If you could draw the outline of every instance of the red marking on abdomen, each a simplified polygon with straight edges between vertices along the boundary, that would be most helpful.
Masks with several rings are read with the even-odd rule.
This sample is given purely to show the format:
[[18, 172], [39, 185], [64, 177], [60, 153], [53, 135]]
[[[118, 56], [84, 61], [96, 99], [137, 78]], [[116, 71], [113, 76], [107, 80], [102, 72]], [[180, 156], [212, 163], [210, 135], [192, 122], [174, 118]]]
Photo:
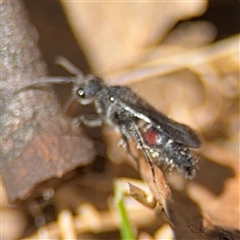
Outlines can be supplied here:
[[147, 131], [143, 133], [143, 135], [145, 142], [152, 145], [156, 145], [158, 138], [159, 133], [155, 130], [153, 128], [149, 128], [148, 130], [147, 128]]

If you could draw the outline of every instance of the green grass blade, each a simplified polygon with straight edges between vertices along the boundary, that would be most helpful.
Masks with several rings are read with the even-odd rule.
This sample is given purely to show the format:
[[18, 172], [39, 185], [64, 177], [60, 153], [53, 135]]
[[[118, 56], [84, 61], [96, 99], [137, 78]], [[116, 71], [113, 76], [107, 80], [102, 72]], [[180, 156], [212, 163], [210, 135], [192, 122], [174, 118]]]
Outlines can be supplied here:
[[118, 188], [116, 181], [114, 184], [114, 188], [115, 202], [117, 210], [118, 211], [121, 222], [120, 225], [120, 232], [122, 240], [134, 240], [136, 239], [131, 225], [128, 217], [124, 201], [121, 189]]

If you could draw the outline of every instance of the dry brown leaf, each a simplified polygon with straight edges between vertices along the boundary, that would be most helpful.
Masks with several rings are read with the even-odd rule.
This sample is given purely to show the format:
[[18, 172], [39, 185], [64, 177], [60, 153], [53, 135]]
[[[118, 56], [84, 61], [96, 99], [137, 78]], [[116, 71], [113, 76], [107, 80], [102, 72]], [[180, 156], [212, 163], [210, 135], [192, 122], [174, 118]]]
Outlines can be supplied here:
[[[212, 164], [211, 168], [207, 169], [207, 163], [202, 171], [206, 171], [205, 175], [210, 175], [205, 179], [205, 183], [201, 182], [196, 179], [197, 183], [191, 183], [188, 185], [187, 192], [189, 196], [198, 204], [206, 221], [206, 226], [208, 222], [213, 225], [218, 226], [229, 229], [240, 229], [240, 220], [239, 197], [240, 199], [239, 191], [240, 187], [239, 172], [239, 159], [237, 158], [225, 149], [216, 145], [211, 144], [207, 143], [203, 151], [203, 154], [206, 159], [216, 162], [220, 167]], [[207, 184], [208, 180], [212, 183]]]
[[1, 120], [2, 127], [1, 136], [2, 141], [1, 148], [1, 162], [3, 182], [6, 189], [11, 200], [24, 199], [28, 197], [36, 185], [55, 177], [62, 177], [63, 174], [81, 165], [85, 165], [89, 163], [93, 160], [95, 153], [92, 142], [80, 130], [73, 126], [71, 120], [64, 115], [53, 92], [50, 88], [30, 90], [24, 90], [16, 94], [17, 90], [37, 79], [46, 75], [46, 71], [45, 66], [42, 60], [33, 34], [34, 30], [25, 15], [24, 8], [20, 2], [14, 2], [4, 1], [1, 6], [2, 25], [2, 44], [1, 48], [3, 56], [1, 64], [2, 76], [1, 95], [2, 93]]

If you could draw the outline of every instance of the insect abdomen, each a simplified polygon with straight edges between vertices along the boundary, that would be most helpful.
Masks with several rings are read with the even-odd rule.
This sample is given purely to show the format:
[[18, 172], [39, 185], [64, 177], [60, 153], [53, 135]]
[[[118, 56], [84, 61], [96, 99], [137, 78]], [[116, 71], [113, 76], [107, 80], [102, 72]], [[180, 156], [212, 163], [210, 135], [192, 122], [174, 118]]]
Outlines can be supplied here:
[[181, 172], [185, 175], [186, 178], [193, 178], [195, 175], [196, 171], [195, 167], [196, 163], [196, 158], [191, 152], [188, 148], [170, 139], [169, 140], [165, 145], [162, 150], [162, 156], [160, 156], [160, 162], [162, 158], [163, 160], [161, 161], [167, 162], [170, 166], [175, 167]]
[[186, 178], [193, 178], [196, 172], [196, 167], [195, 169], [196, 162], [196, 158], [187, 147], [182, 144], [175, 141], [168, 136], [165, 132], [160, 129], [156, 129], [155, 127], [149, 127], [143, 132], [143, 136], [146, 146], [151, 154], [153, 161], [156, 165], [160, 165], [163, 163], [169, 165], [171, 169], [176, 167], [178, 171], [182, 172]]

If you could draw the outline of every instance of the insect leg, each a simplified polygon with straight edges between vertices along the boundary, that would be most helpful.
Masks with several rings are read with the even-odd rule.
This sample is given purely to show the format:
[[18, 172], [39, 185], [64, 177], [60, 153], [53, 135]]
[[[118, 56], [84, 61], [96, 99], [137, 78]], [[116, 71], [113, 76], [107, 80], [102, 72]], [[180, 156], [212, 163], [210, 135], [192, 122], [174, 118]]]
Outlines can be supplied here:
[[72, 95], [66, 102], [63, 107], [64, 114], [65, 113], [67, 113], [75, 99], [74, 95], [73, 97]]
[[132, 122], [130, 126], [129, 126], [132, 137], [134, 138], [137, 144], [137, 146], [143, 153], [145, 158], [149, 164], [150, 166], [153, 177], [153, 182], [156, 183], [155, 177], [155, 173], [153, 164], [150, 156], [145, 147], [145, 144], [141, 134], [139, 130], [138, 129], [138, 125], [137, 127], [136, 123]]
[[102, 126], [103, 121], [102, 120], [102, 119], [94, 115], [94, 119], [92, 116], [87, 116], [89, 117], [82, 115], [80, 116], [75, 118], [74, 121], [77, 125], [78, 122], [78, 124], [82, 123], [86, 126], [93, 127], [98, 127]]
[[119, 146], [122, 146], [124, 150], [127, 154], [130, 154], [134, 159], [134, 157], [131, 153], [129, 145], [128, 138], [121, 129], [121, 131], [120, 129], [122, 139], [121, 140], [119, 143]]

